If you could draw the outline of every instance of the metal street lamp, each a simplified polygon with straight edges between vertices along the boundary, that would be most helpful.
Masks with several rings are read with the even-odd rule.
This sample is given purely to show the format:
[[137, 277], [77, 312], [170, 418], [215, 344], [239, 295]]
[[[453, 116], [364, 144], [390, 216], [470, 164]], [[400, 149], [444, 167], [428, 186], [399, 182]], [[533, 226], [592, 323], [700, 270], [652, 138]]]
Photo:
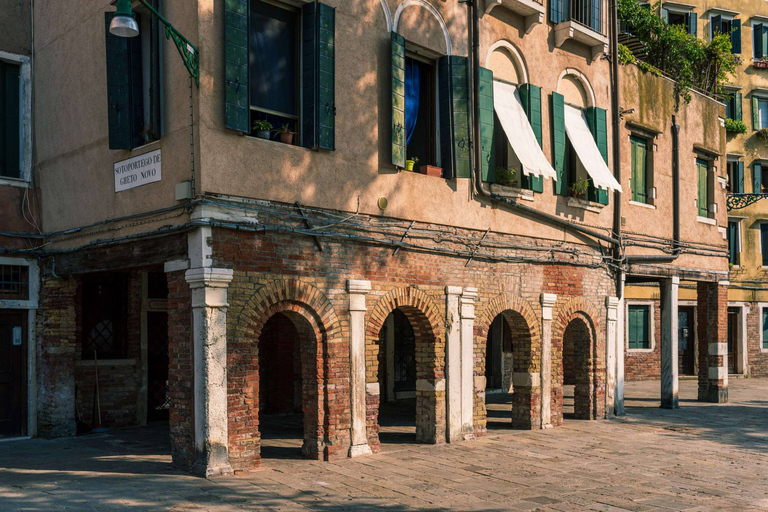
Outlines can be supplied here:
[[[167, 39], [173, 40], [190, 75], [199, 88], [199, 50], [145, 0], [138, 1], [145, 6], [149, 12], [160, 20], [165, 27], [165, 34]], [[131, 0], [117, 0], [117, 9], [109, 27], [110, 33], [118, 37], [129, 38], [139, 36], [139, 27], [131, 6]]]

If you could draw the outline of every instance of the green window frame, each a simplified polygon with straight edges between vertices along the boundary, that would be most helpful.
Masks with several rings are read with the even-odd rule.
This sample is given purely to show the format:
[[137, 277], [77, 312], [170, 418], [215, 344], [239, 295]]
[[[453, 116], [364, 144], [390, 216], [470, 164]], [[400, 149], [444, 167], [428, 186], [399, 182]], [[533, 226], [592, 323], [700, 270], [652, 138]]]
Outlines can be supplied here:
[[737, 219], [733, 220], [729, 219], [728, 224], [727, 237], [728, 235], [729, 259], [729, 264], [735, 266], [740, 266], [741, 238], [740, 220]]
[[652, 347], [651, 332], [651, 306], [647, 304], [628, 304], [627, 309], [628, 349], [632, 350], [650, 350]]
[[649, 143], [646, 139], [635, 136], [630, 136], [631, 150], [631, 181], [632, 201], [643, 203], [648, 203], [648, 150]]
[[761, 309], [762, 313], [761, 315], [762, 327], [761, 331], [762, 333], [761, 339], [762, 343], [762, 350], [768, 350], [768, 307], [763, 306]]
[[764, 267], [768, 267], [768, 221], [764, 221], [759, 224], [760, 228], [760, 246], [762, 265]]
[[709, 172], [709, 163], [705, 160], [697, 157], [696, 162], [698, 182], [698, 201], [697, 199], [698, 213], [698, 217], [708, 217], [709, 215]]

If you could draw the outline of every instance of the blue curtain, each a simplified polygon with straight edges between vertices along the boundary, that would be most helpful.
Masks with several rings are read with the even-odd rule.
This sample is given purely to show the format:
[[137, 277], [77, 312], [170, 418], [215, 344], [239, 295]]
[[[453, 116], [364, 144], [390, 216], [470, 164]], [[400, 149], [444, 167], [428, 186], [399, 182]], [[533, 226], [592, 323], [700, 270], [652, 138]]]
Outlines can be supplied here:
[[409, 143], [414, 133], [418, 118], [420, 93], [420, 64], [413, 59], [406, 59], [405, 82], [405, 109], [406, 131], [406, 147]]

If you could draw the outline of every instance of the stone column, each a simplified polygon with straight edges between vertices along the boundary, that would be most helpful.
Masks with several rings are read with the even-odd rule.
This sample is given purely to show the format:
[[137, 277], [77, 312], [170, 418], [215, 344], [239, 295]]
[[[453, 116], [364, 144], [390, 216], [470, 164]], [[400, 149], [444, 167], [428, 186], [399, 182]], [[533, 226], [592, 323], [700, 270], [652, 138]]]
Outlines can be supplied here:
[[[465, 288], [461, 297], [461, 356], [462, 412], [462, 429], [466, 436], [473, 433], [473, 421], [475, 388], [474, 377], [474, 330], [475, 308], [474, 303], [477, 297], [478, 293], [476, 288]], [[484, 393], [485, 388], [483, 384], [482, 391]]]
[[606, 400], [605, 414], [608, 419], [614, 415], [616, 400], [617, 364], [617, 344], [618, 340], [617, 335], [618, 310], [620, 300], [616, 297], [606, 297], [607, 316], [606, 327], [606, 367], [607, 371], [606, 388]]
[[206, 477], [233, 473], [228, 458], [227, 367], [227, 289], [233, 277], [233, 270], [200, 267], [187, 270], [185, 277], [190, 287], [193, 319], [194, 404], [195, 408], [195, 458], [192, 469], [195, 474]]
[[347, 280], [347, 289], [349, 296], [350, 328], [350, 358], [351, 422], [351, 446], [349, 452], [350, 457], [365, 455], [372, 453], [367, 441], [366, 422], [366, 371], [365, 348], [365, 330], [366, 296], [372, 287], [370, 281], [358, 280]]
[[661, 408], [675, 409], [679, 407], [678, 384], [678, 301], [679, 277], [660, 280], [661, 297]]
[[462, 430], [462, 367], [461, 363], [462, 353], [462, 341], [460, 309], [459, 305], [462, 287], [446, 286], [445, 290], [446, 296], [446, 367], [447, 389], [447, 434], [449, 443], [457, 442], [463, 439]]
[[540, 298], [542, 309], [541, 350], [541, 412], [540, 417], [542, 429], [552, 427], [550, 419], [551, 415], [552, 369], [551, 371], [552, 331], [553, 309], [558, 295], [543, 293]]
[[724, 281], [717, 283], [699, 282], [697, 287], [698, 345], [699, 366], [698, 371], [698, 400], [703, 402], [720, 403], [726, 403], [728, 399], [727, 344], [727, 294], [729, 282]]

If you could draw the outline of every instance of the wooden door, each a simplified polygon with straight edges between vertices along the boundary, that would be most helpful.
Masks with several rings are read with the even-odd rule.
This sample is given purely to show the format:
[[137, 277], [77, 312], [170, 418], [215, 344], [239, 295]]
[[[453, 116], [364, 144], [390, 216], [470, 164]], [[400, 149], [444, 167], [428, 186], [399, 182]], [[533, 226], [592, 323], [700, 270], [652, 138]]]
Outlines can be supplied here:
[[22, 313], [8, 313], [2, 312], [0, 316], [0, 437], [17, 437], [25, 434], [26, 394], [26, 336], [24, 326], [24, 317]]

